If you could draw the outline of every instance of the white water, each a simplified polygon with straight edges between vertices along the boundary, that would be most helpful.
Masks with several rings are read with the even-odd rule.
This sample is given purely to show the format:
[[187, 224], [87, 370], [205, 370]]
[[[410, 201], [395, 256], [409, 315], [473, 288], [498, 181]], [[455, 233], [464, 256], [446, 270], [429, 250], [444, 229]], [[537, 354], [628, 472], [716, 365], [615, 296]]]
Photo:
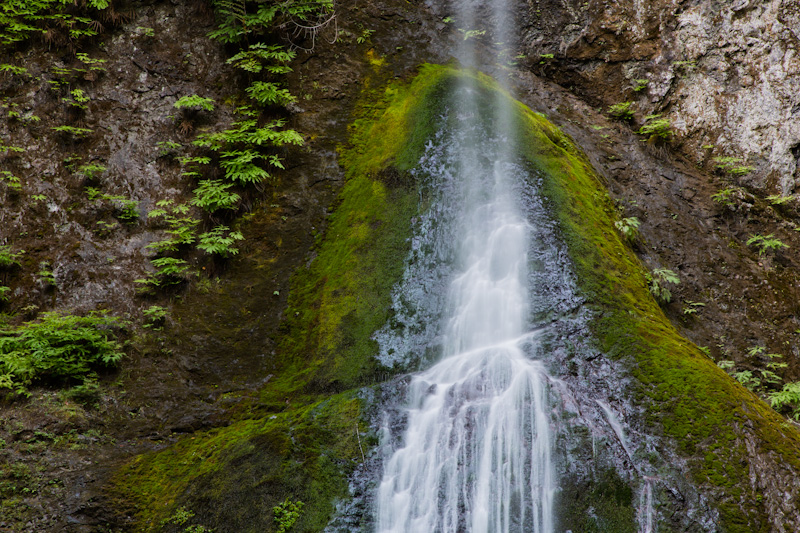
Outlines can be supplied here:
[[[448, 204], [440, 210], [450, 213], [456, 271], [447, 294], [447, 319], [443, 329], [443, 357], [434, 367], [413, 376], [408, 389], [406, 413], [407, 425], [399, 448], [387, 452], [377, 498], [376, 530], [381, 533], [515, 532], [552, 533], [554, 526], [552, 506], [556, 485], [551, 458], [551, 441], [546, 374], [540, 362], [529, 359], [521, 347], [537, 341], [529, 329], [528, 250], [532, 228], [522, 212], [516, 190], [523, 175], [510, 161], [510, 133], [490, 125], [510, 126], [508, 103], [498, 103], [495, 117], [478, 117], [474, 87], [463, 86], [450, 106], [450, 130], [440, 134], [440, 149], [429, 146], [428, 163], [435, 174], [448, 175], [448, 188], [439, 200]], [[462, 60], [474, 57], [470, 49], [461, 50]], [[474, 20], [474, 13], [463, 11], [461, 20]]]
[[[550, 457], [550, 435], [547, 405], [547, 377], [540, 363], [527, 358], [520, 345], [535, 341], [535, 333], [524, 334], [528, 315], [527, 250], [530, 228], [513, 201], [508, 165], [496, 163], [488, 168], [468, 153], [461, 154], [460, 179], [464, 203], [456, 216], [456, 227], [461, 227], [461, 241], [457, 247], [462, 269], [450, 285], [448, 301], [451, 314], [445, 329], [445, 356], [437, 365], [413, 377], [408, 391], [407, 424], [403, 447], [393, 452], [386, 460], [378, 497], [378, 532], [521, 532], [550, 533], [553, 528], [552, 504], [555, 482]], [[455, 142], [462, 150], [469, 147]]]

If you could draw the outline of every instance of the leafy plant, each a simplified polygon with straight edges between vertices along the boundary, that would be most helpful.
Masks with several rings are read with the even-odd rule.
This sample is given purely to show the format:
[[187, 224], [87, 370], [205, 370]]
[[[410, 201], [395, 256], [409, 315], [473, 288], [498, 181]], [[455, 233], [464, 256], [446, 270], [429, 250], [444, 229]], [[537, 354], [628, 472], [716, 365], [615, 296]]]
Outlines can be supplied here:
[[792, 195], [783, 196], [785, 195], [770, 195], [766, 197], [766, 200], [770, 202], [771, 205], [783, 205], [794, 200], [796, 196]]
[[735, 200], [742, 197], [744, 194], [744, 190], [739, 187], [730, 187], [719, 191], [711, 196], [712, 200], [716, 203], [729, 207], [734, 207], [736, 204]]
[[238, 249], [233, 246], [235, 242], [244, 238], [240, 231], [231, 231], [226, 225], [220, 225], [208, 232], [204, 233], [199, 236], [198, 248], [210, 254], [216, 254], [225, 257], [238, 254]]
[[164, 241], [157, 241], [146, 246], [159, 252], [175, 251], [180, 247], [184, 245], [189, 245], [195, 242], [196, 239], [195, 228], [200, 221], [188, 215], [189, 211], [189, 206], [185, 204], [176, 204], [171, 200], [162, 200], [156, 203], [157, 209], [153, 210], [148, 213], [148, 218], [159, 219], [163, 221], [169, 228], [165, 231], [172, 237]]
[[784, 385], [782, 390], [769, 393], [767, 396], [771, 406], [777, 410], [783, 410], [787, 407], [791, 415], [795, 420], [800, 420], [800, 382], [792, 382]]
[[191, 201], [192, 205], [199, 207], [210, 213], [223, 209], [235, 209], [239, 204], [241, 197], [238, 193], [227, 191], [235, 184], [223, 182], [222, 180], [201, 180], [198, 187], [193, 191], [194, 196]]
[[7, 73], [13, 75], [24, 75], [28, 74], [27, 68], [23, 67], [16, 66], [9, 64], [0, 64], [0, 72]]
[[10, 299], [9, 293], [11, 292], [11, 288], [6, 286], [0, 285], [0, 302], [6, 302]]
[[60, 133], [64, 133], [79, 139], [83, 138], [93, 132], [93, 130], [89, 128], [69, 126], [70, 125], [61, 125], [63, 126], [51, 127], [52, 131], [53, 130]]
[[686, 305], [681, 312], [685, 315], [695, 315], [699, 313], [706, 305], [705, 303], [701, 302], [685, 301]]
[[363, 29], [360, 35], [358, 36], [356, 40], [358, 44], [362, 44], [369, 40], [372, 34], [374, 34], [375, 30], [371, 29]]
[[667, 118], [662, 118], [660, 114], [656, 114], [646, 116], [644, 125], [638, 130], [639, 134], [647, 136], [652, 140], [655, 139], [662, 139], [668, 141], [672, 138], [673, 134], [671, 127], [671, 121]]
[[156, 143], [156, 146], [159, 150], [159, 157], [165, 157], [173, 155], [176, 151], [182, 148], [182, 145], [179, 143], [171, 141], [161, 141]]
[[168, 309], [157, 305], [153, 305], [142, 312], [147, 321], [143, 327], [148, 328], [160, 329], [163, 325], [168, 313]]
[[70, 97], [63, 98], [63, 101], [73, 107], [75, 107], [81, 110], [85, 110], [89, 108], [87, 104], [90, 100], [90, 98], [81, 88], [75, 88], [70, 93]]
[[660, 303], [670, 303], [672, 295], [666, 285], [671, 284], [676, 285], [680, 283], [678, 275], [669, 269], [659, 268], [645, 274], [649, 290], [656, 300]]
[[20, 257], [25, 253], [24, 249], [17, 252], [13, 252], [10, 245], [0, 245], [0, 268], [7, 269], [11, 267], [20, 265], [19, 261]]
[[283, 502], [273, 508], [274, 522], [277, 533], [287, 533], [299, 518], [302, 512], [304, 505], [302, 501], [293, 502], [286, 498]]
[[15, 176], [9, 171], [0, 171], [0, 181], [5, 182], [7, 187], [13, 192], [17, 192], [21, 191], [22, 187], [21, 183], [19, 178]]
[[155, 272], [150, 273], [147, 278], [134, 280], [134, 282], [142, 286], [142, 290], [146, 292], [153, 288], [157, 288], [179, 284], [185, 281], [191, 271], [190, 265], [183, 259], [168, 257], [161, 257], [151, 261], [152, 265], [156, 268]]
[[717, 169], [732, 175], [745, 175], [755, 169], [753, 167], [742, 165], [742, 159], [734, 157], [715, 157], [713, 160]]
[[608, 109], [608, 113], [613, 117], [618, 118], [624, 120], [629, 120], [633, 119], [634, 115], [632, 108], [633, 102], [631, 101], [627, 101], [611, 105]]
[[52, 271], [50, 263], [47, 261], [42, 261], [39, 265], [39, 272], [36, 274], [39, 276], [39, 280], [47, 287], [55, 287], [57, 286], [54, 274]]
[[173, 104], [173, 107], [178, 108], [202, 109], [208, 111], [213, 111], [214, 109], [215, 103], [213, 99], [199, 96], [199, 95], [194, 94], [181, 97]]
[[778, 250], [785, 248], [789, 248], [789, 246], [778, 239], [772, 234], [765, 236], [758, 234], [753, 234], [746, 242], [746, 246], [755, 246], [758, 250], [759, 256], [763, 256], [766, 252]]
[[623, 237], [629, 241], [634, 241], [638, 234], [638, 229], [640, 225], [640, 220], [636, 217], [626, 217], [614, 222], [614, 224], [617, 229], [623, 236]]
[[633, 85], [632, 87], [635, 92], [638, 92], [644, 90], [649, 84], [649, 80], [645, 79], [634, 79], [633, 81]]
[[78, 168], [78, 173], [82, 174], [86, 179], [92, 181], [99, 175], [106, 171], [108, 169], [104, 166], [99, 164], [91, 163], [83, 165]]
[[16, 328], [0, 329], [0, 388], [9, 389], [18, 394], [29, 395], [28, 387], [37, 382], [55, 382], [64, 383], [82, 381], [95, 369], [115, 366], [123, 356], [121, 346], [112, 332], [124, 326], [125, 322], [102, 313], [91, 313], [86, 316], [67, 315], [56, 313], [45, 313], [39, 321], [26, 323]]

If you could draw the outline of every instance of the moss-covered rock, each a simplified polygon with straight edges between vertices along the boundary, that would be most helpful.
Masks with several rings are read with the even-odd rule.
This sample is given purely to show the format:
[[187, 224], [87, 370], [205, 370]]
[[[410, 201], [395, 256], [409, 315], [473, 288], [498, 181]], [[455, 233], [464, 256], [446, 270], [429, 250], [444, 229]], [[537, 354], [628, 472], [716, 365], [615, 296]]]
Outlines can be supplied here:
[[[269, 531], [272, 526], [272, 507], [288, 498], [306, 503], [296, 531], [320, 531], [333, 511], [333, 499], [347, 496], [346, 477], [361, 456], [357, 435], [362, 407], [354, 390], [374, 383], [382, 369], [376, 364], [373, 334], [390, 316], [391, 290], [401, 277], [413, 217], [418, 211], [415, 183], [408, 172], [419, 158], [424, 143], [438, 126], [437, 118], [448, 93], [460, 77], [470, 76], [481, 94], [480, 105], [491, 106], [502, 90], [486, 76], [449, 67], [424, 65], [411, 82], [367, 89], [352, 129], [352, 145], [340, 153], [348, 177], [313, 262], [296, 272], [272, 379], [264, 386], [250, 413], [226, 427], [186, 437], [164, 451], [139, 457], [119, 472], [118, 489], [136, 502], [142, 530], [153, 530], [179, 506], [195, 509], [198, 521], [222, 531]], [[768, 454], [794, 472], [800, 470], [800, 435], [756, 397], [733, 381], [690, 342], [678, 335], [648, 291], [641, 263], [613, 229], [615, 212], [599, 178], [573, 143], [543, 116], [514, 101], [519, 152], [543, 178], [542, 187], [574, 264], [580, 292], [593, 311], [592, 329], [600, 350], [626, 367], [632, 380], [631, 398], [643, 406], [653, 432], [669, 438], [688, 461], [695, 483], [704, 488], [716, 503], [724, 531], [766, 531], [770, 525], [751, 465], [754, 454]], [[602, 508], [616, 531], [629, 531], [634, 520], [631, 488], [612, 471], [599, 473], [594, 483], [574, 490], [571, 509]], [[600, 522], [575, 526], [603, 530]], [[755, 443], [755, 450], [747, 450], [746, 442]]]

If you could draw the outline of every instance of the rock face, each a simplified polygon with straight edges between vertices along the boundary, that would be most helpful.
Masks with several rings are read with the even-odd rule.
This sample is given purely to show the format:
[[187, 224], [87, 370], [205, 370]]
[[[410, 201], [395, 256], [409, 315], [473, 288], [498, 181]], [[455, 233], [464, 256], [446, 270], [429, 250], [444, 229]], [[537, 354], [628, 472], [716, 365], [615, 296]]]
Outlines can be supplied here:
[[[53, 308], [80, 313], [98, 308], [133, 317], [154, 302], [171, 308], [164, 331], [151, 333], [132, 325], [132, 347], [119, 375], [102, 376], [98, 407], [82, 407], [43, 386], [28, 403], [0, 404], [0, 438], [8, 443], [0, 456], [0, 495], [10, 510], [0, 524], [17, 531], [106, 531], [106, 524], [136, 531], [142, 512], [109, 499], [112, 476], [122, 464], [151, 451], [207, 442], [209, 428], [225, 433], [231, 446], [243, 448], [255, 431], [235, 417], [287, 415], [257, 435], [272, 437], [293, 426], [289, 404], [304, 406], [294, 392], [261, 394], [283, 376], [279, 340], [294, 314], [286, 311], [291, 276], [320, 251], [309, 254], [345, 181], [335, 146], [347, 143], [347, 123], [367, 116], [380, 94], [368, 94], [389, 79], [412, 77], [421, 62], [447, 63], [451, 42], [462, 38], [442, 1], [381, 0], [338, 5], [338, 33], [322, 35], [313, 53], [298, 55], [286, 84], [300, 98], [287, 117], [307, 138], [307, 147], [285, 154], [288, 171], [248, 199], [254, 211], [238, 220], [247, 238], [238, 257], [222, 266], [197, 253], [186, 258], [209, 276], [150, 300], [135, 295], [133, 280], [146, 275], [149, 243], [161, 237], [165, 228], [147, 222], [144, 215], [161, 199], [186, 200], [195, 183], [183, 177], [174, 153], [162, 153], [159, 143], [170, 141], [188, 146], [197, 130], [224, 128], [231, 120], [229, 106], [184, 122], [172, 106], [177, 97], [193, 94], [234, 101], [246, 85], [225, 66], [226, 50], [206, 37], [214, 18], [189, 0], [139, 2], [120, 26], [109, 26], [103, 44], [86, 45], [90, 57], [107, 60], [97, 77], [71, 74], [69, 88], [49, 89], [64, 70], [82, 66], [70, 54], [35, 43], [6, 54], [0, 63], [26, 66], [30, 76], [3, 76], [0, 86], [5, 103], [43, 120], [1, 120], [0, 132], [10, 145], [25, 147], [25, 155], [3, 154], [3, 170], [23, 178], [23, 193], [15, 193], [0, 176], [0, 243], [27, 250], [20, 267], [0, 274], [14, 294], [1, 310], [20, 322]], [[578, 142], [609, 188], [618, 211], [643, 222], [634, 249], [648, 268], [671, 267], [682, 277], [671, 304], [661, 307], [680, 331], [718, 360], [734, 360], [738, 370], [758, 371], [767, 361], [745, 355], [752, 346], [784, 354], [783, 383], [800, 379], [800, 357], [794, 332], [800, 328], [799, 234], [795, 204], [771, 205], [760, 195], [792, 192], [800, 175], [800, 65], [796, 54], [800, 9], [795, 1], [519, 0], [514, 3], [525, 58], [514, 73], [518, 98], [544, 114]], [[740, 500], [728, 499], [729, 512], [761, 502], [745, 530], [796, 531], [800, 518], [794, 466], [783, 460], [781, 428], [767, 444], [763, 431], [744, 420], [735, 425], [736, 477], [744, 489]], [[677, 134], [670, 147], [645, 145], [624, 122], [609, 120], [604, 107], [623, 101], [635, 101], [635, 131], [648, 114], [668, 116]], [[172, 494], [158, 502], [165, 512], [201, 501], [197, 519], [230, 527], [230, 512], [200, 481], [192, 494]], [[649, 448], [649, 416], [613, 391], [604, 401], [633, 426], [627, 431], [633, 447]], [[792, 248], [762, 257], [744, 243], [755, 232], [773, 233]], [[86, 186], [138, 202], [139, 221], [119, 220], [119, 200], [90, 201]], [[564, 378], [608, 380], [622, 363], [586, 358], [583, 373]], [[714, 157], [737, 157], [755, 170], [743, 176], [713, 176]], [[284, 442], [277, 438], [274, 455], [244, 449], [226, 464], [237, 466], [276, 458]], [[729, 206], [710, 201], [720, 182], [746, 186]], [[682, 455], [692, 468], [709, 456], [717, 473], [730, 462], [702, 453], [709, 441]], [[81, 115], [62, 100], [81, 87], [92, 100]], [[67, 124], [94, 130], [85, 139], [55, 134], [51, 128]], [[727, 384], [773, 420], [778, 417], [723, 374], [718, 377]], [[276, 504], [286, 497], [285, 479], [261, 489]], [[606, 428], [606, 440], [618, 463], [628, 459], [615, 434]], [[594, 395], [585, 397], [597, 427], [609, 425]], [[668, 519], [677, 531], [712, 530], [704, 518], [694, 530], [678, 516]], [[712, 517], [719, 503], [713, 490], [696, 498]], [[312, 384], [321, 396], [346, 385], [321, 378]], [[689, 300], [706, 304], [696, 317], [682, 310]], [[92, 178], [81, 165], [100, 164], [107, 169]], [[359, 440], [349, 443], [353, 463], [362, 458]], [[236, 485], [236, 479], [222, 470], [220, 486]], [[397, 187], [403, 176], [387, 174], [380, 179]], [[694, 356], [719, 375], [717, 368], [695, 349]], [[40, 272], [50, 269], [56, 286], [46, 284]], [[576, 446], [574, 457], [589, 457], [589, 448]], [[74, 448], [47, 446], [50, 440], [75, 444]], [[263, 521], [267, 530], [273, 518], [267, 505]], [[756, 391], [762, 394], [781, 388], [774, 383]], [[668, 498], [696, 497], [682, 489]], [[658, 400], [673, 406], [677, 395]], [[662, 453], [665, 463], [681, 454]], [[325, 523], [324, 508], [313, 519]], [[575, 467], [575, 479], [589, 476]]]
[[[553, 53], [562, 72], [552, 75], [562, 83], [573, 86], [592, 101], [606, 105], [635, 100], [639, 118], [658, 112], [669, 118], [679, 135], [682, 150], [699, 165], [710, 169], [712, 157], [738, 157], [757, 170], [746, 182], [753, 187], [775, 193], [791, 194], [800, 178], [800, 58], [797, 51], [800, 44], [800, 5], [790, 0], [685, 1], [550, 1], [528, 1], [522, 42], [530, 56]], [[648, 80], [646, 88], [635, 92], [636, 80]]]

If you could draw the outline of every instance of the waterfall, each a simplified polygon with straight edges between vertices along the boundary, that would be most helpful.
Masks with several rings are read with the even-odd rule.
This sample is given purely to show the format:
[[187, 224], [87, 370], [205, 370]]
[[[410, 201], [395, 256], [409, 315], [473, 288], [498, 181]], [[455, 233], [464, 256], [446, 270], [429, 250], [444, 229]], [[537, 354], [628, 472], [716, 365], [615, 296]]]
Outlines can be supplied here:
[[[447, 124], [427, 148], [420, 165], [432, 182], [428, 188], [438, 191], [435, 225], [443, 242], [433, 244], [455, 263], [447, 295], [441, 337], [442, 358], [428, 369], [412, 376], [404, 410], [406, 428], [398, 447], [386, 451], [383, 475], [376, 499], [378, 532], [525, 532], [548, 533], [554, 530], [553, 504], [556, 482], [551, 457], [551, 440], [548, 401], [548, 378], [541, 362], [527, 355], [538, 339], [530, 324], [529, 247], [535, 229], [524, 214], [519, 191], [528, 176], [514, 161], [509, 103], [501, 97], [482, 112], [476, 99], [477, 89], [466, 80], [454, 93], [443, 122]], [[461, 60], [470, 63], [475, 55], [468, 43], [460, 51]], [[470, 24], [477, 18], [472, 10], [461, 11], [460, 21]], [[504, 9], [494, 9], [492, 20], [505, 27]]]

